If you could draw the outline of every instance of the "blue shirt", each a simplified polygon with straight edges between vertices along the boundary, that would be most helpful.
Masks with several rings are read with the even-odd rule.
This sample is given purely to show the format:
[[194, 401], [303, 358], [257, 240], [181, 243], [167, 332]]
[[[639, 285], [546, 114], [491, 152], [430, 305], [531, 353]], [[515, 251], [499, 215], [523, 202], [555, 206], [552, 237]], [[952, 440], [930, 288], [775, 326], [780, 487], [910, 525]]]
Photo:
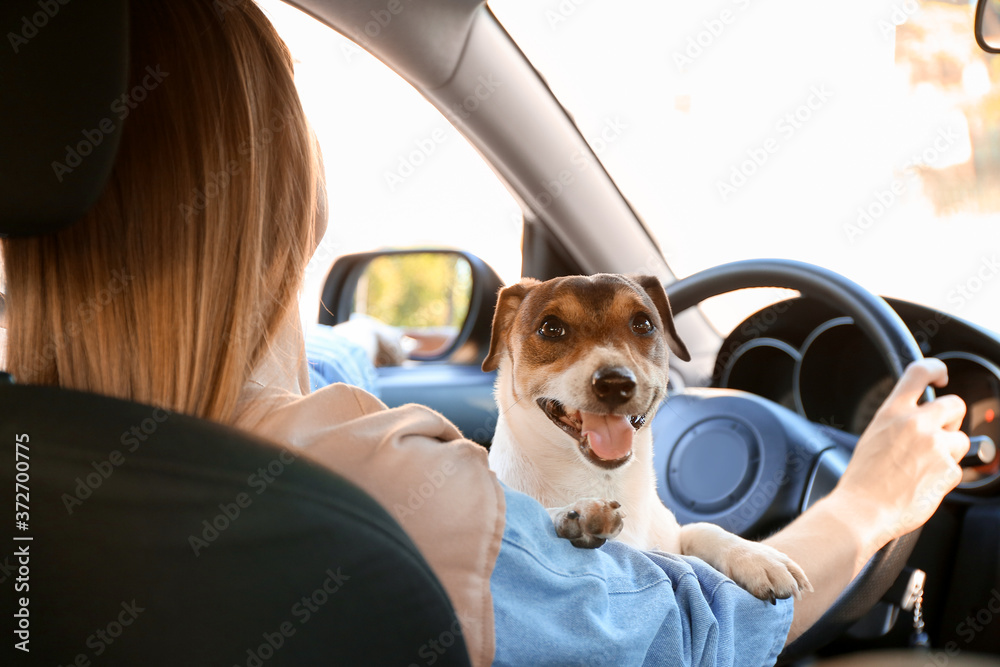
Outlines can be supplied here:
[[773, 665], [784, 644], [793, 617], [793, 600], [778, 600], [776, 605], [756, 598], [699, 559], [638, 550], [612, 540], [599, 549], [579, 549], [555, 535], [553, 524], [544, 508], [532, 498], [505, 487], [506, 523], [501, 549], [491, 581], [495, 618], [496, 640], [495, 665], [649, 665], [752, 666]]
[[[776, 605], [761, 601], [697, 558], [641, 551], [612, 540], [599, 549], [578, 549], [556, 535], [549, 515], [536, 500], [503, 486], [506, 500], [505, 532], [490, 584], [495, 614], [495, 665], [647, 665], [752, 666], [772, 665], [783, 646], [792, 620], [793, 601], [780, 599]], [[346, 382], [376, 394], [376, 372], [363, 348], [317, 324], [306, 335], [306, 347], [313, 390], [334, 382]]]
[[320, 324], [313, 324], [305, 332], [305, 345], [309, 371], [311, 391], [336, 383], [341, 382], [359, 387], [376, 396], [380, 396], [375, 368], [363, 347], [338, 334], [333, 327]]

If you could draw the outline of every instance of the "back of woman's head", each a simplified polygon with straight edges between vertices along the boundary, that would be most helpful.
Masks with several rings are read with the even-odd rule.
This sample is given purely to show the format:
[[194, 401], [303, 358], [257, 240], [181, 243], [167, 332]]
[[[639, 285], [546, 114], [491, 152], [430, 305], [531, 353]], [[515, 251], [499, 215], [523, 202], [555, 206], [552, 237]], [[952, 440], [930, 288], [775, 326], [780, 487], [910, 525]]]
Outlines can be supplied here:
[[6, 281], [8, 342], [6, 366], [19, 382], [56, 385], [127, 398], [222, 421], [230, 420], [241, 387], [276, 335], [297, 313], [297, 296], [303, 269], [313, 246], [318, 172], [314, 146], [292, 79], [292, 58], [266, 18], [250, 0], [135, 0], [131, 2], [130, 81], [125, 98], [109, 101], [109, 115], [125, 116], [116, 166], [98, 203], [83, 219], [64, 231], [43, 238], [3, 240], [3, 262]]

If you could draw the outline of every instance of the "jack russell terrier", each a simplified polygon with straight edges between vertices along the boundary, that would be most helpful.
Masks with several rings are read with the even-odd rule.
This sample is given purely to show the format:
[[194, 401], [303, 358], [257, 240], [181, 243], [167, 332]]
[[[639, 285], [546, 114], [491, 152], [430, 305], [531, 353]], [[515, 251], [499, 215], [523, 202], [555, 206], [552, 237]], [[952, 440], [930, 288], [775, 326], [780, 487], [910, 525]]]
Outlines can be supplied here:
[[506, 485], [532, 496], [549, 509], [557, 534], [581, 548], [597, 548], [613, 537], [634, 547], [699, 557], [760, 599], [786, 598], [813, 589], [800, 566], [771, 546], [745, 540], [712, 524], [698, 523], [682, 526], [658, 498], [653, 465], [653, 442], [649, 425], [666, 394], [669, 350], [683, 361], [691, 357], [677, 334], [664, 288], [656, 277], [600, 274], [558, 278], [543, 282], [528, 278], [501, 290], [494, 317], [490, 349], [483, 363], [484, 372], [499, 369], [495, 393], [500, 413], [489, 456], [490, 467]]

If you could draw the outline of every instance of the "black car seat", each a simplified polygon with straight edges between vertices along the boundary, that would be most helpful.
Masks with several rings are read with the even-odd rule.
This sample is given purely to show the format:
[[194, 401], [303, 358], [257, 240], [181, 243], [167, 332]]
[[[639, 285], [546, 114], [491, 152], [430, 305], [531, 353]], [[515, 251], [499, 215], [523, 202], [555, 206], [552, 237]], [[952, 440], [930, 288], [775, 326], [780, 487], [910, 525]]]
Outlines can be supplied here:
[[[230, 428], [145, 405], [51, 387], [23, 385], [7, 375], [0, 375], [0, 610], [3, 640], [1, 665], [353, 665], [470, 664], [459, 626], [445, 591], [407, 535], [383, 509], [355, 486], [275, 445]], [[96, 201], [113, 164], [119, 127], [105, 133], [98, 124], [127, 86], [128, 20], [126, 0], [6, 0], [0, 9], [0, 25], [7, 34], [0, 50], [0, 236], [48, 234], [77, 220]], [[72, 168], [57, 179], [54, 161]]]

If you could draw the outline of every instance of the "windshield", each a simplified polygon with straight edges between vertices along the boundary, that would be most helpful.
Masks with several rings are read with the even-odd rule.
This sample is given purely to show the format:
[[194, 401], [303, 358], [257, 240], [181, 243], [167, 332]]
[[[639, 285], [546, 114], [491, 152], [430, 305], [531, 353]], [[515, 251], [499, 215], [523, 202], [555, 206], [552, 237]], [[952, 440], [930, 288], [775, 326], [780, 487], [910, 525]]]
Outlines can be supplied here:
[[[669, 265], [679, 277], [731, 260], [762, 257], [787, 257], [821, 265], [846, 275], [879, 294], [916, 301], [999, 331], [1000, 245], [998, 170], [1000, 166], [1000, 61], [978, 50], [973, 35], [974, 5], [926, 1], [811, 3], [741, 0], [705, 3], [662, 3], [650, 0], [520, 2], [492, 0], [490, 7], [543, 75], [613, 177], [662, 246]], [[706, 309], [721, 330], [734, 326], [733, 314]]]

